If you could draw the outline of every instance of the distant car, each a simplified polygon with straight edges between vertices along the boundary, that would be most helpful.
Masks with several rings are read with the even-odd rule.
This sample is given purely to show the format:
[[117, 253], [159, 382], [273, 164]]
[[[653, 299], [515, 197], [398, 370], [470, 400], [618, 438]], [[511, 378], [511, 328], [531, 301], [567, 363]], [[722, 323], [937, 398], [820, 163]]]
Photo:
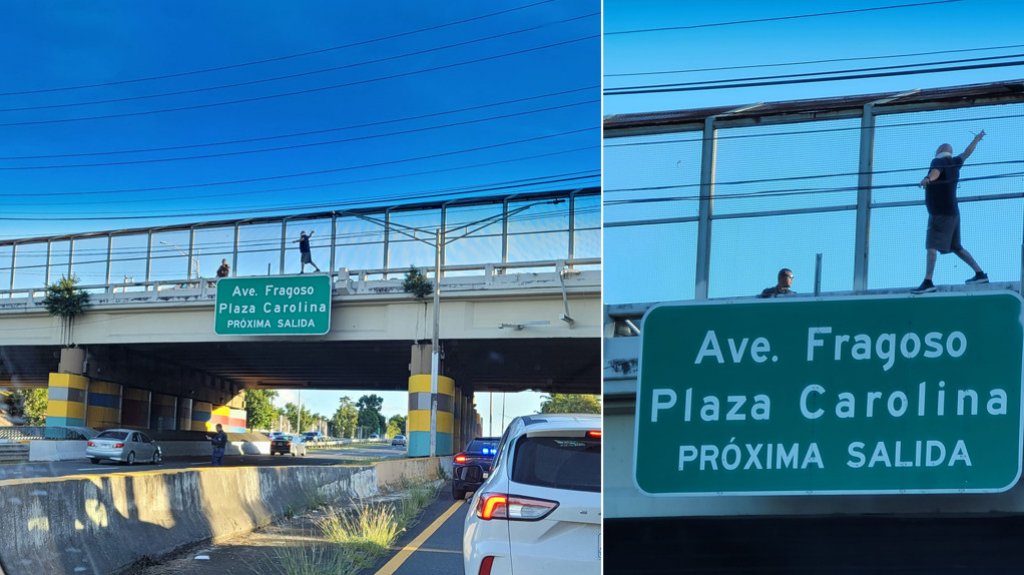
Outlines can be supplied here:
[[312, 431], [308, 432], [305, 432], [302, 434], [306, 442], [321, 442], [326, 440], [322, 432], [318, 431]]
[[271, 441], [270, 453], [272, 456], [278, 453], [282, 454], [291, 454], [293, 457], [298, 455], [302, 456], [306, 456], [306, 451], [305, 438], [301, 435], [285, 435]]
[[391, 446], [403, 446], [403, 447], [407, 446], [407, 440], [405, 435], [397, 435], [392, 439]]
[[379, 434], [375, 433], [374, 433], [370, 435], [368, 439], [371, 440], [379, 440], [380, 438]]
[[123, 462], [131, 465], [139, 461], [143, 461], [158, 465], [162, 459], [162, 451], [156, 442], [143, 432], [125, 429], [111, 429], [103, 432], [87, 442], [86, 455], [92, 463], [97, 464], [104, 460]]
[[514, 568], [517, 575], [540, 573], [560, 573], [578, 575], [598, 575], [601, 567], [601, 417], [597, 415], [564, 415], [543, 414], [516, 418], [506, 430], [499, 444], [492, 473], [471, 499], [464, 526], [463, 547], [464, 573], [511, 574]]
[[465, 451], [454, 455], [453, 462], [452, 495], [454, 500], [461, 500], [465, 498], [466, 493], [476, 491], [488, 476], [495, 456], [500, 438], [496, 437], [480, 437], [472, 440]]

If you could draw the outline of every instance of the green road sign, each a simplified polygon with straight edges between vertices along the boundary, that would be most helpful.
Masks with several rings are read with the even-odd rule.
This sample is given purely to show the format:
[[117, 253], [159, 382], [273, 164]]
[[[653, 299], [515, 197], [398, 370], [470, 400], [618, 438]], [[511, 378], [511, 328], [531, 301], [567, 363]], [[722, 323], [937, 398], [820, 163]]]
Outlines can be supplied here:
[[650, 309], [643, 322], [636, 416], [634, 475], [637, 488], [650, 495], [735, 495], [1000, 492], [1011, 488], [1020, 477], [1022, 445], [1022, 299], [1011, 291], [957, 295], [770, 300], [722, 304], [661, 305]]
[[325, 335], [330, 328], [332, 286], [329, 275], [307, 275], [237, 278], [223, 278], [218, 281], [215, 311], [215, 332], [220, 335]]

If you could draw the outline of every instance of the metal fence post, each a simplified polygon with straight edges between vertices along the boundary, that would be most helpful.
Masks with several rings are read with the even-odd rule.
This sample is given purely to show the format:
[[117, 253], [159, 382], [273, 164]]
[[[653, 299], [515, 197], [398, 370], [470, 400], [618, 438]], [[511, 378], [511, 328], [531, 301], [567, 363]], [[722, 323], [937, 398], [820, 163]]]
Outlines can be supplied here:
[[714, 125], [716, 116], [705, 117], [702, 143], [700, 181], [700, 194], [698, 216], [698, 225], [697, 250], [695, 282], [695, 299], [702, 300], [708, 299], [713, 205], [714, 188], [717, 146], [717, 133]]

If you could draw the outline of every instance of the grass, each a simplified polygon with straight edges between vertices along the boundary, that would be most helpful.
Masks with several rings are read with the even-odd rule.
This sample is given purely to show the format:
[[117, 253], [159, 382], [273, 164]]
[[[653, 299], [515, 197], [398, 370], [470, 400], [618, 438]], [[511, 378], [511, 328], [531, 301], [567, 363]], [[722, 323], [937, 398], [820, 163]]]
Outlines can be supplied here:
[[353, 575], [359, 572], [362, 568], [357, 566], [352, 558], [346, 556], [343, 550], [336, 546], [319, 544], [306, 546], [277, 548], [267, 557], [269, 565], [248, 565], [254, 572], [267, 575], [283, 573], [287, 575]]

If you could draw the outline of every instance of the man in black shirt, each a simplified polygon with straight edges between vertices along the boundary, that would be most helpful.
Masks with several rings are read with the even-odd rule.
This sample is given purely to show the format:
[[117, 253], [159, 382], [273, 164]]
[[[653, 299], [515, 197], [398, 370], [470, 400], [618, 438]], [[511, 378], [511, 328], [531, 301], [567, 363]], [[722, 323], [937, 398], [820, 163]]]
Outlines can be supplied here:
[[309, 235], [304, 231], [300, 231], [300, 239], [292, 241], [295, 243], [299, 243], [300, 254], [301, 258], [301, 265], [300, 274], [304, 273], [305, 265], [308, 264], [312, 265], [319, 274], [320, 270], [312, 260], [309, 240], [315, 231], [310, 231]]
[[782, 268], [778, 273], [778, 278], [777, 285], [766, 288], [762, 291], [759, 297], [764, 298], [770, 298], [791, 296], [797, 294], [792, 288], [794, 277], [793, 272], [788, 268]]
[[925, 188], [925, 198], [929, 216], [926, 243], [927, 254], [925, 279], [919, 287], [911, 292], [916, 294], [936, 291], [932, 278], [938, 253], [954, 253], [974, 270], [975, 275], [967, 280], [966, 284], [988, 283], [988, 278], [969, 252], [962, 246], [960, 236], [960, 217], [956, 194], [960, 169], [965, 161], [972, 153], [985, 134], [983, 129], [959, 156], [953, 156], [951, 144], [941, 144], [931, 164], [928, 174], [919, 184]]
[[212, 449], [212, 465], [217, 466], [222, 466], [226, 446], [228, 439], [227, 435], [223, 430], [222, 424], [216, 424], [216, 433], [213, 437], [207, 436], [207, 439], [211, 441]]

